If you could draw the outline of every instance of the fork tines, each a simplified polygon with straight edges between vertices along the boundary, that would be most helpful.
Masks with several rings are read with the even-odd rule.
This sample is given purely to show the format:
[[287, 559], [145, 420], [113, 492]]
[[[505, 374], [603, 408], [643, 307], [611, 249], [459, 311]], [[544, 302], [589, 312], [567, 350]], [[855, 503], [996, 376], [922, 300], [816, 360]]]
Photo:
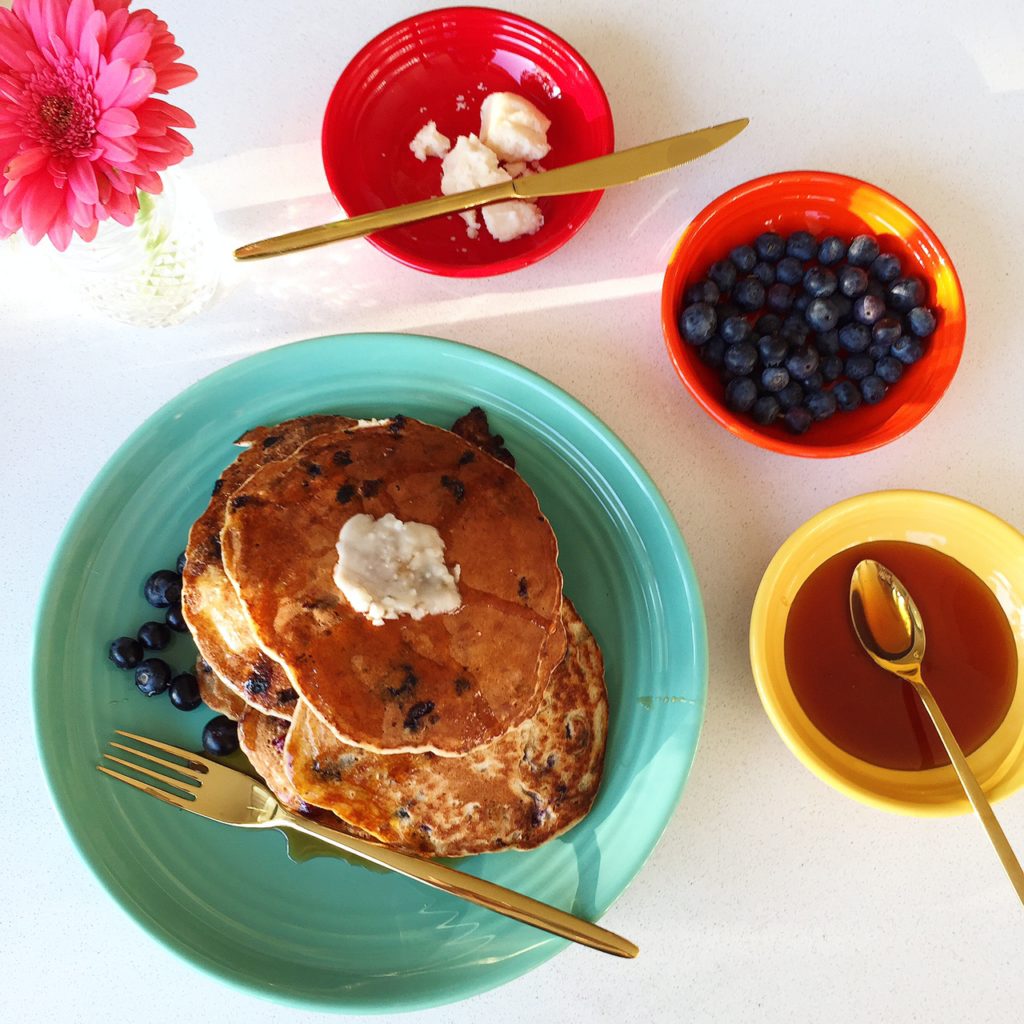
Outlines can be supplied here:
[[116, 734], [136, 742], [165, 752], [180, 760], [174, 762], [145, 751], [111, 740], [109, 746], [161, 767], [164, 771], [158, 771], [110, 753], [103, 753], [104, 759], [151, 778], [171, 787], [173, 791], [162, 789], [100, 764], [96, 768], [105, 774], [177, 807], [187, 809], [196, 797], [196, 792], [209, 768], [201, 761], [194, 759], [188, 752], [164, 743], [120, 730], [115, 730]]

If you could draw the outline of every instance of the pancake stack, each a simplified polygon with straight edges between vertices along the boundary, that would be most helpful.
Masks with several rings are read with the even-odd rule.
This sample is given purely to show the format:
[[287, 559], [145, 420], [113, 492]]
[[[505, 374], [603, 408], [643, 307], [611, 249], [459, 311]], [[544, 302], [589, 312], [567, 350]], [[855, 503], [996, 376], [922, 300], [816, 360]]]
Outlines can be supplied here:
[[[183, 611], [200, 652], [198, 678], [205, 703], [239, 722], [239, 742], [253, 765], [285, 807], [346, 831], [421, 855], [455, 857], [508, 848], [530, 849], [570, 828], [589, 811], [600, 783], [608, 716], [602, 657], [595, 640], [563, 594], [554, 533], [500, 438], [490, 434], [483, 411], [474, 409], [447, 430], [401, 416], [378, 422], [314, 415], [251, 431], [237, 441], [243, 450], [215, 484], [209, 506], [190, 531], [183, 577]], [[454, 611], [415, 618], [405, 613], [377, 625], [351, 606], [335, 581], [340, 530], [358, 513], [433, 526], [444, 544], [444, 563], [455, 572], [461, 605]]]

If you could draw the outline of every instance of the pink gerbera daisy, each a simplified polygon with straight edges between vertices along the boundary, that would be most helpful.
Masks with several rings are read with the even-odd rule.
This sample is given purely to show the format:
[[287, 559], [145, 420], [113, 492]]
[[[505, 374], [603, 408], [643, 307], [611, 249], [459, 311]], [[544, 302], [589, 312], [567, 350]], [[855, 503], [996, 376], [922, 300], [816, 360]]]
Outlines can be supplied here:
[[194, 80], [197, 71], [176, 61], [182, 54], [167, 26], [150, 10], [127, 11], [130, 0], [15, 0], [13, 10], [0, 9], [0, 167], [3, 173], [3, 194], [0, 198], [0, 239], [22, 229], [32, 245], [46, 235], [61, 252], [67, 247], [74, 231], [87, 241], [95, 236], [99, 221], [109, 217], [126, 226], [132, 223], [139, 207], [137, 189], [156, 194], [163, 190], [159, 173], [191, 153], [191, 143], [175, 129], [195, 127], [190, 115], [154, 95]]

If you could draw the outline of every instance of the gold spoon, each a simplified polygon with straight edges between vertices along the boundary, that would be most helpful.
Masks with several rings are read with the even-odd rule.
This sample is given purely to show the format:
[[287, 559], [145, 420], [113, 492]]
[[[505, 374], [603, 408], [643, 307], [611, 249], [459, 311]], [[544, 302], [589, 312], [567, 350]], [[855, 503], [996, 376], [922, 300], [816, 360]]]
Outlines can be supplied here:
[[991, 807], [934, 697], [922, 678], [921, 666], [924, 656], [926, 636], [919, 610], [903, 583], [889, 570], [877, 561], [866, 559], [858, 563], [852, 575], [850, 589], [850, 609], [854, 628], [864, 649], [879, 666], [910, 683], [914, 688], [930, 716], [970, 802], [981, 820], [1020, 899], [1024, 904], [1024, 872], [993, 812]]

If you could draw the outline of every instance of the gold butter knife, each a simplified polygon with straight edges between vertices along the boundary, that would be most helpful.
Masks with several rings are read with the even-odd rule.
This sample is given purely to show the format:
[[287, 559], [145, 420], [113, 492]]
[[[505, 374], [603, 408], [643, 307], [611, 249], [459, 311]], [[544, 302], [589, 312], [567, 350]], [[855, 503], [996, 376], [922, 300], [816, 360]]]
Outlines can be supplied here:
[[456, 194], [436, 197], [284, 234], [241, 246], [233, 253], [237, 260], [258, 259], [307, 249], [341, 240], [358, 237], [383, 229], [509, 199], [531, 199], [593, 191], [633, 182], [668, 170], [704, 155], [731, 140], [748, 125], [750, 119], [743, 118], [495, 185]]

